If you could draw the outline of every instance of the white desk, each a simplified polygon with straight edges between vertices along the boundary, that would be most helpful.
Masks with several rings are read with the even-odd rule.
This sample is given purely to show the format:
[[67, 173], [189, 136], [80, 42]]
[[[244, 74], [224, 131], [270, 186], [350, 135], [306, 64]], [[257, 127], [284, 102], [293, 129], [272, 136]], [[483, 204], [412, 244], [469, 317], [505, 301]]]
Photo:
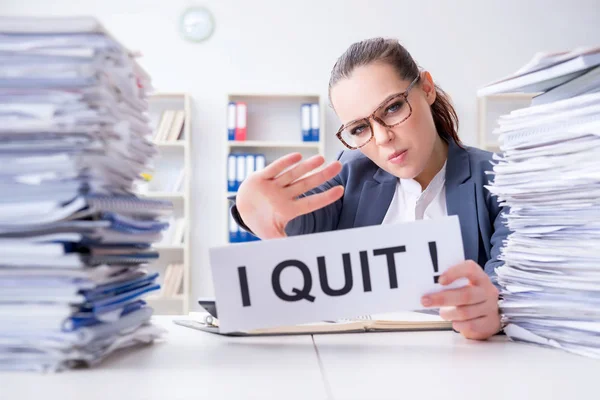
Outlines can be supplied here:
[[164, 342], [120, 352], [108, 358], [97, 367], [45, 375], [33, 373], [0, 373], [0, 400], [111, 400], [158, 399], [162, 400], [195, 399], [219, 400], [224, 399], [327, 399], [313, 342], [311, 336], [235, 338], [223, 337], [175, 325], [170, 317], [154, 317], [157, 324], [169, 330]]
[[499, 336], [485, 342], [467, 340], [457, 333], [451, 332], [424, 332], [378, 333], [362, 335], [322, 335], [314, 337], [323, 367], [324, 376], [334, 399], [454, 399], [501, 400], [522, 399], [571, 399], [598, 398], [598, 374], [600, 370], [600, 361], [569, 354], [561, 351], [508, 341], [505, 336]]
[[344, 399], [469, 399], [486, 400], [590, 398], [598, 397], [597, 383], [600, 361], [572, 355], [560, 351], [509, 342], [504, 336], [485, 342], [470, 341], [453, 332], [417, 332], [323, 335], [314, 337], [318, 353], [310, 336], [246, 338], [222, 337], [175, 325], [170, 317], [155, 317], [156, 322], [170, 331], [164, 342], [115, 354], [95, 368], [44, 375], [33, 373], [0, 373], [0, 400], [51, 400], [218, 399], [279, 399], [283, 400]]

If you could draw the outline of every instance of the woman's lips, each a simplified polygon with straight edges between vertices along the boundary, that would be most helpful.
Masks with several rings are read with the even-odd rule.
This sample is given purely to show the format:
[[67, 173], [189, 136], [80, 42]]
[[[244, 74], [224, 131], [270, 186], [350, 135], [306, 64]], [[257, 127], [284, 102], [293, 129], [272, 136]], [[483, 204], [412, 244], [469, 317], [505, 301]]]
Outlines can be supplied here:
[[393, 164], [401, 164], [404, 160], [406, 158], [407, 150], [401, 150], [403, 151], [398, 151], [392, 154], [388, 159], [389, 162]]

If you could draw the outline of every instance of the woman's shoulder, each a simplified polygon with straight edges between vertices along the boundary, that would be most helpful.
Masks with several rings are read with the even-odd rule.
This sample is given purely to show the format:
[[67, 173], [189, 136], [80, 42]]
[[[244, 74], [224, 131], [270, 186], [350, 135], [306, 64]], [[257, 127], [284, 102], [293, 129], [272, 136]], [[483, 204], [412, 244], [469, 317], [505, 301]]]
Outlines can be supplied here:
[[491, 171], [493, 167], [493, 161], [494, 153], [489, 151], [474, 147], [463, 145], [464, 149], [468, 153], [471, 168], [471, 172], [480, 172]]

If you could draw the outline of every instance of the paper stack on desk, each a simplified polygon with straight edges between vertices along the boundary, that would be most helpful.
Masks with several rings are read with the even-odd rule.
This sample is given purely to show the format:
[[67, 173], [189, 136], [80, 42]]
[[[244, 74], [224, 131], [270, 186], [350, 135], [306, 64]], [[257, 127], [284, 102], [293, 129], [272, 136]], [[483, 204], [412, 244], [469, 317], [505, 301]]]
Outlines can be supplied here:
[[[506, 241], [501, 256], [505, 264], [497, 269], [498, 281], [502, 287], [500, 306], [503, 319], [508, 324], [505, 331], [512, 339], [560, 348], [578, 354], [600, 358], [600, 226], [600, 75], [596, 72], [600, 61], [600, 48], [560, 54], [554, 58], [536, 60], [535, 72], [516, 78], [524, 82], [538, 82], [528, 89], [507, 81], [501, 85], [523, 90], [544, 91], [538, 98], [547, 100], [553, 92], [552, 101], [538, 100], [536, 105], [515, 111], [499, 119], [498, 134], [502, 153], [494, 167], [495, 182], [489, 188], [510, 210], [505, 221], [512, 232]], [[493, 85], [479, 93], [499, 90]]]
[[160, 240], [167, 223], [160, 221], [170, 215], [173, 206], [169, 202], [138, 199], [132, 192], [133, 185], [156, 151], [146, 137], [151, 134], [146, 115], [146, 92], [150, 86], [150, 79], [126, 50], [106, 33], [96, 20], [88, 18], [1, 18], [0, 23], [0, 215], [0, 369], [54, 371], [81, 365], [93, 365], [118, 348], [150, 342], [160, 334], [160, 330], [149, 323], [153, 311], [141, 298], [158, 288], [155, 274], [150, 274], [143, 269], [145, 263], [158, 257], [151, 244]]

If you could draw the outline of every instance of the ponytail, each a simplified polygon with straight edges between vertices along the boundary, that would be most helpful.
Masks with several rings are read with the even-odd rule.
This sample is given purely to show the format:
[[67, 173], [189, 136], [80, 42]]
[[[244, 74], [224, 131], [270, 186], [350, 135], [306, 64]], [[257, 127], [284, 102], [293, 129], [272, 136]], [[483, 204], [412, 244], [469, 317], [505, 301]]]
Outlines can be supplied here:
[[431, 106], [431, 110], [435, 126], [440, 137], [448, 144], [452, 139], [458, 146], [462, 147], [460, 139], [458, 136], [458, 129], [459, 123], [457, 114], [451, 103], [449, 96], [439, 86], [435, 85], [436, 94], [436, 98], [434, 102]]

